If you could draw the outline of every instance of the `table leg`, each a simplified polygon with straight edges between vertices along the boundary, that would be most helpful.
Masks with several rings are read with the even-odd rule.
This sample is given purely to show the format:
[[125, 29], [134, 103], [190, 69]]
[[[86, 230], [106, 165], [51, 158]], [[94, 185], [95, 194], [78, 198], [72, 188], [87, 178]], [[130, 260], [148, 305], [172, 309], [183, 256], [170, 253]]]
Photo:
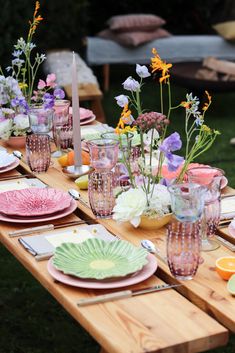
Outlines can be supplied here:
[[100, 98], [96, 98], [91, 101], [91, 108], [94, 113], [96, 116], [98, 121], [104, 123], [106, 122], [104, 111], [102, 105], [101, 100]]
[[103, 87], [105, 92], [107, 92], [109, 89], [110, 73], [110, 65], [108, 64], [104, 64], [103, 67]]

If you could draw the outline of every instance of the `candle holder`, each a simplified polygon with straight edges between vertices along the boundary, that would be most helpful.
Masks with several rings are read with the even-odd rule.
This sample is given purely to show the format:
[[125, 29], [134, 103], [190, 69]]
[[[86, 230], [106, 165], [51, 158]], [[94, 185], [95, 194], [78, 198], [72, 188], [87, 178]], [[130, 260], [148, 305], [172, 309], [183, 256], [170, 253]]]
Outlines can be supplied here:
[[68, 166], [63, 168], [62, 170], [65, 175], [73, 179], [75, 179], [81, 176], [91, 173], [94, 169], [94, 168], [88, 165], [83, 165], [79, 166], [71, 165], [73, 166]]

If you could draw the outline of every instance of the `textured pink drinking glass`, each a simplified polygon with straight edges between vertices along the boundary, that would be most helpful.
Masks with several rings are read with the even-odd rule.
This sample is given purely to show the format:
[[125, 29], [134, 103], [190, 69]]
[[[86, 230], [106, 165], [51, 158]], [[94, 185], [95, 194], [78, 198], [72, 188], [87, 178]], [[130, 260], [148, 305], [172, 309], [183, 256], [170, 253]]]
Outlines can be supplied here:
[[195, 275], [197, 271], [199, 265], [200, 253], [200, 221], [192, 222], [181, 222], [175, 219], [169, 224], [167, 232], [167, 257], [168, 265], [172, 275], [179, 280], [191, 280]]
[[51, 159], [50, 142], [50, 138], [48, 135], [44, 135], [32, 134], [33, 135], [26, 136], [26, 155], [27, 163], [29, 166], [32, 172], [38, 173], [45, 172], [48, 170], [50, 163]]
[[118, 158], [119, 143], [117, 140], [113, 139], [96, 139], [92, 140], [87, 143], [89, 150], [90, 155], [91, 165], [96, 171], [102, 172], [106, 172], [111, 171], [112, 168], [116, 165]]
[[221, 206], [221, 184], [224, 173], [222, 169], [215, 168], [208, 166], [204, 166], [190, 169], [187, 173], [188, 180], [191, 182], [197, 183], [206, 187], [207, 189], [205, 196], [205, 204], [204, 213], [202, 219], [202, 231], [201, 250], [206, 251], [211, 251], [216, 249], [220, 246], [217, 242], [212, 239], [207, 238], [214, 235], [220, 220]]
[[112, 171], [116, 164], [118, 159], [118, 147], [119, 141], [112, 139], [99, 139], [95, 140], [89, 141], [88, 146], [90, 154], [91, 166], [96, 170], [89, 175], [88, 190], [89, 200], [92, 211], [97, 218], [111, 218], [114, 205], [115, 205], [115, 199], [113, 191], [116, 185], [116, 179], [115, 175]]

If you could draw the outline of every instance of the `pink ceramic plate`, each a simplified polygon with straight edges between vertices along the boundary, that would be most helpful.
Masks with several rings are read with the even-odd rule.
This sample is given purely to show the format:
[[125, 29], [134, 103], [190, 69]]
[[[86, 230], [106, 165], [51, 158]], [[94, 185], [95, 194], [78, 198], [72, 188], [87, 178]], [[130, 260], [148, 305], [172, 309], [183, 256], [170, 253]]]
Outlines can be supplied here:
[[53, 278], [62, 283], [73, 286], [82, 288], [99, 289], [109, 289], [129, 286], [134, 284], [139, 283], [145, 280], [154, 274], [157, 268], [157, 261], [155, 256], [149, 253], [147, 257], [148, 261], [148, 264], [144, 266], [142, 270], [137, 272], [134, 276], [128, 276], [119, 280], [102, 281], [88, 280], [83, 280], [72, 276], [66, 275], [56, 269], [55, 268], [52, 263], [52, 259], [49, 260], [47, 267], [48, 271]]
[[0, 208], [1, 212], [5, 215], [15, 215], [23, 217], [41, 216], [55, 213], [63, 210], [64, 209], [68, 208], [71, 202], [71, 196], [67, 193], [60, 190], [55, 189], [51, 188], [25, 188], [27, 189], [15, 190], [7, 191], [0, 194]]
[[0, 173], [4, 173], [11, 170], [15, 168], [20, 164], [20, 161], [17, 157], [15, 161], [16, 162], [14, 162], [8, 166], [4, 168], [2, 168], [0, 169]]
[[60, 219], [72, 213], [76, 210], [77, 206], [77, 202], [76, 201], [72, 199], [71, 203], [69, 207], [65, 209], [60, 212], [55, 213], [51, 215], [36, 217], [30, 217], [16, 218], [18, 217], [4, 215], [0, 213], [0, 221], [3, 221], [13, 223], [33, 223], [49, 221], [57, 219]]
[[[94, 115], [92, 111], [91, 110], [80, 107], [80, 120], [88, 119], [89, 118]], [[70, 107], [69, 109], [69, 113], [72, 117], [72, 107]]]
[[90, 118], [82, 120], [80, 123], [80, 125], [86, 125], [92, 122], [96, 119], [96, 116], [94, 115], [93, 114]]

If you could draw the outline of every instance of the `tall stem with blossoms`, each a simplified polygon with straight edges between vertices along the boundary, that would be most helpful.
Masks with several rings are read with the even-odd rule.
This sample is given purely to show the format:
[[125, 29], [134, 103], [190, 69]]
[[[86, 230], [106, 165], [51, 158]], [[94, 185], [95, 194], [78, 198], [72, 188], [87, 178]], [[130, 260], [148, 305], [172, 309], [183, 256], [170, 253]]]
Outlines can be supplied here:
[[36, 1], [35, 8], [33, 16], [32, 21], [29, 21], [29, 30], [26, 42], [23, 38], [18, 39], [17, 43], [18, 44], [14, 45], [15, 50], [12, 54], [14, 58], [12, 61], [12, 66], [8, 67], [7, 70], [8, 71], [12, 70], [12, 75], [19, 83], [19, 85], [23, 93], [24, 97], [26, 97], [28, 104], [30, 104], [36, 77], [39, 67], [46, 58], [45, 54], [38, 54], [37, 52], [34, 58], [32, 52], [36, 45], [32, 42], [33, 36], [39, 24], [43, 19], [38, 13], [40, 6], [39, 1]]

